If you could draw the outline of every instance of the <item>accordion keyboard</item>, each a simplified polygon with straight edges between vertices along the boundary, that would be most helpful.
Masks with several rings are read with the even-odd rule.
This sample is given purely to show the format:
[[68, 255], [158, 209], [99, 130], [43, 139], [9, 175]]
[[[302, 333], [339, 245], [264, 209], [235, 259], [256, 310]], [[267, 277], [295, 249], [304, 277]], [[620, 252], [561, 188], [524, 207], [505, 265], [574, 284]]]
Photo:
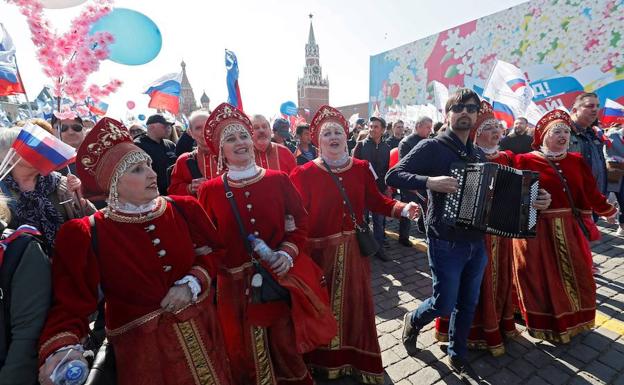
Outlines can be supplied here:
[[[528, 222], [528, 228], [530, 229], [534, 229], [537, 225], [537, 221], [538, 211], [532, 205], [529, 209]], [[538, 194], [539, 187], [539, 183], [534, 183], [531, 185], [530, 194], [530, 202], [535, 202], [537, 198]]]
[[[456, 192], [447, 194], [447, 198], [445, 204], [443, 215], [444, 220], [449, 222], [453, 222], [456, 220], [459, 208], [461, 197], [461, 188]], [[451, 168], [450, 172], [450, 176], [458, 180], [458, 184], [460, 187], [463, 185], [464, 175], [463, 169], [457, 168]]]

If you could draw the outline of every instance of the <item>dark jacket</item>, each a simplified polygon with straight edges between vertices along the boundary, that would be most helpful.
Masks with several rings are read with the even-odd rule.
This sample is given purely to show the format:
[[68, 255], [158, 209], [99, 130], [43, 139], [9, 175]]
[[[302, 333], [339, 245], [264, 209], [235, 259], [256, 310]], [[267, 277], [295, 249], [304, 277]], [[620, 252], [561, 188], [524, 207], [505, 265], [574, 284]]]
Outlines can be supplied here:
[[295, 152], [294, 153], [295, 156], [297, 161], [297, 165], [302, 165], [316, 158], [318, 154], [317, 148], [313, 145], [309, 144], [308, 152], [310, 153], [311, 158], [306, 157], [300, 147], [297, 147]]
[[184, 153], [191, 152], [196, 145], [195, 141], [186, 130], [180, 137], [178, 141], [175, 146], [175, 151], [177, 158]]
[[533, 137], [527, 134], [518, 135], [514, 133], [507, 136], [500, 141], [500, 150], [509, 150], [515, 154], [519, 154], [531, 152], [533, 150], [531, 146], [532, 145]]
[[398, 147], [399, 144], [402, 139], [403, 138], [398, 138], [393, 135], [384, 141], [387, 143], [391, 150]]
[[400, 159], [404, 158], [421, 140], [426, 139], [421, 137], [415, 133], [413, 133], [403, 138], [398, 144], [399, 158]]
[[[412, 190], [425, 190], [428, 178], [435, 176], [449, 176], [451, 163], [463, 161], [458, 153], [447, 146], [443, 141], [450, 141], [458, 148], [471, 156], [482, 157], [481, 153], [473, 147], [470, 141], [465, 146], [454, 133], [449, 130], [435, 138], [420, 141], [400, 162], [387, 173], [386, 180], [388, 185], [396, 188]], [[449, 226], [443, 221], [443, 213], [446, 194], [427, 190], [429, 203], [426, 216], [427, 236], [449, 241], [475, 241], [483, 239], [483, 232], [466, 230]]]
[[175, 153], [176, 146], [173, 142], [167, 139], [163, 139], [160, 143], [154, 141], [145, 134], [143, 134], [134, 139], [134, 143], [148, 154], [152, 160], [152, 169], [156, 172], [158, 188], [160, 195], [167, 195], [168, 182], [167, 169], [175, 163], [177, 159], [176, 152]]
[[377, 145], [369, 136], [367, 138], [357, 143], [353, 151], [353, 157], [360, 159], [366, 160], [370, 163], [377, 176], [376, 183], [380, 192], [384, 193], [386, 189], [385, 176], [389, 169], [390, 149], [387, 143], [382, 141]]
[[38, 342], [51, 302], [52, 291], [51, 284], [50, 262], [38, 242], [33, 240], [26, 247], [11, 281], [10, 307], [11, 339], [4, 364], [0, 369], [0, 385], [18, 384], [23, 385], [37, 385], [38, 369]]
[[571, 131], [570, 142], [568, 152], [577, 152], [581, 154], [590, 168], [595, 179], [598, 188], [601, 193], [606, 193], [607, 181], [606, 161], [604, 156], [603, 143], [592, 127], [584, 128], [576, 125], [576, 130]]

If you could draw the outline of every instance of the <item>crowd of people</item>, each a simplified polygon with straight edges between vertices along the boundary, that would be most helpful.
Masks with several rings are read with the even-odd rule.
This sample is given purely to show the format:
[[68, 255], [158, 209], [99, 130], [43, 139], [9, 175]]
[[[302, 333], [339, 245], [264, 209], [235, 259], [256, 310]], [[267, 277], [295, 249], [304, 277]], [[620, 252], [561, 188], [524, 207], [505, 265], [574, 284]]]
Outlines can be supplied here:
[[[113, 352], [117, 384], [310, 384], [317, 380], [348, 377], [365, 384], [384, 384], [384, 372], [376, 328], [369, 256], [387, 261], [386, 217], [399, 219], [399, 244], [410, 247], [411, 221], [426, 237], [434, 293], [404, 318], [403, 343], [409, 356], [418, 354], [417, 338], [423, 327], [436, 319], [436, 338], [448, 342], [449, 367], [467, 384], [484, 383], [465, 358], [469, 348], [489, 350], [493, 355], [505, 354], [505, 340], [518, 335], [516, 313], [533, 337], [562, 344], [594, 325], [596, 298], [590, 243], [601, 236], [595, 222], [601, 217], [620, 226], [616, 234], [624, 236], [624, 217], [605, 195], [614, 191], [619, 207], [624, 203], [621, 175], [624, 163], [624, 133], [621, 126], [605, 132], [596, 127], [599, 106], [596, 94], [579, 94], [571, 111], [550, 110], [533, 128], [520, 116], [509, 134], [496, 118], [491, 106], [470, 89], [460, 89], [448, 97], [445, 123], [422, 117], [410, 127], [400, 120], [388, 124], [381, 116], [358, 120], [352, 127], [337, 109], [323, 105], [309, 123], [292, 129], [286, 119], [269, 120], [261, 114], [249, 116], [225, 102], [212, 111], [197, 110], [190, 117], [188, 130], [178, 132], [173, 121], [158, 113], [148, 118], [145, 127], [103, 118], [90, 128], [80, 118], [33, 122], [77, 149], [76, 162], [67, 169], [44, 176], [23, 160], [1, 182], [0, 218], [5, 228], [0, 253], [0, 283], [9, 313], [0, 318], [4, 339], [0, 337], [0, 384], [53, 384], [56, 368], [66, 360], [88, 361], [88, 351]], [[449, 225], [443, 218], [445, 198], [461, 186], [449, 173], [453, 162], [491, 162], [539, 173], [540, 191], [533, 205], [539, 212], [536, 238], [512, 239]], [[0, 156], [6, 154], [19, 134], [18, 127], [0, 129]], [[12, 266], [8, 288], [4, 279], [8, 266]], [[397, 165], [390, 165], [391, 154], [398, 153]]]

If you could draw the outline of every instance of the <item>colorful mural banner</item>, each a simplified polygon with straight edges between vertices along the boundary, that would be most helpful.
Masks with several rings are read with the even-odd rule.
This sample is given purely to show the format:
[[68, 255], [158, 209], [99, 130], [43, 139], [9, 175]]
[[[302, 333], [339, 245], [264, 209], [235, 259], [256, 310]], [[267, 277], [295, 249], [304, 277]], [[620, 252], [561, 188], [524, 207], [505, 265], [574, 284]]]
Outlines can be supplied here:
[[498, 59], [508, 62], [524, 70], [534, 94], [533, 101], [541, 107], [551, 109], [561, 105], [570, 108], [575, 96], [584, 91], [597, 92], [602, 106], [607, 99], [624, 103], [624, 32], [621, 27], [624, 23], [624, 0], [599, 0], [588, 2], [577, 0], [534, 0], [370, 57], [369, 111], [379, 110], [384, 116], [391, 107], [421, 105], [435, 102], [433, 82], [437, 81], [452, 91], [465, 86], [482, 92], [485, 81]]

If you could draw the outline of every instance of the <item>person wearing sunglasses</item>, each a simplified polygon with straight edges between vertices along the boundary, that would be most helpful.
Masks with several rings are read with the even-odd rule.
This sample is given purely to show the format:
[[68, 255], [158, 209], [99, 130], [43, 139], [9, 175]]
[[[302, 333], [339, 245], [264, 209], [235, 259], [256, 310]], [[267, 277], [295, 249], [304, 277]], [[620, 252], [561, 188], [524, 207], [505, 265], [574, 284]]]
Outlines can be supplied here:
[[84, 139], [86, 131], [85, 132], [83, 122], [80, 117], [76, 117], [72, 119], [60, 119], [60, 120], [53, 116], [51, 123], [55, 130], [60, 131], [60, 139], [65, 143], [75, 148], [78, 148]]
[[[450, 368], [464, 383], [471, 384], [485, 383], [467, 361], [467, 341], [480, 292], [480, 288], [487, 261], [483, 232], [452, 227], [443, 222], [444, 201], [447, 193], [455, 193], [459, 188], [457, 179], [449, 176], [451, 163], [485, 161], [485, 154], [473, 146], [469, 136], [477, 121], [480, 104], [479, 97], [473, 90], [463, 88], [450, 95], [445, 108], [447, 130], [434, 138], [420, 141], [386, 176], [386, 183], [393, 187], [409, 190], [427, 189], [429, 205], [426, 222], [428, 245], [428, 255], [433, 285], [432, 295], [414, 311], [405, 314], [402, 340], [408, 354], [414, 356], [418, 353], [417, 338], [423, 327], [438, 317], [450, 317], [448, 354]], [[546, 208], [550, 203], [550, 196], [542, 190], [535, 207]]]

